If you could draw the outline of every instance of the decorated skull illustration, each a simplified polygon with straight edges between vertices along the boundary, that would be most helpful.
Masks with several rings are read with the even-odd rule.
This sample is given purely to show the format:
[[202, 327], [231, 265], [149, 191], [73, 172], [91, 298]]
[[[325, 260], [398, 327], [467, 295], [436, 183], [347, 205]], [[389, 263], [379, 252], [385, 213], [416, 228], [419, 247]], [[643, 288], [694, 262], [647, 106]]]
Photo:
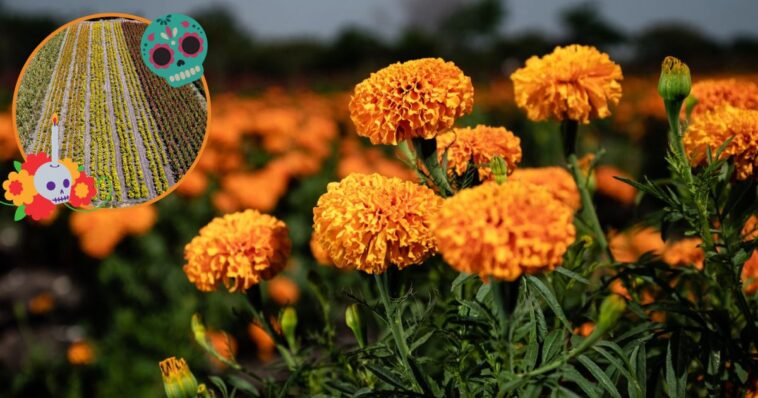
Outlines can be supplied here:
[[72, 179], [70, 171], [63, 165], [56, 161], [50, 161], [40, 166], [34, 174], [34, 184], [35, 188], [40, 195], [57, 205], [58, 204], [65, 203], [69, 201]]
[[190, 17], [183, 14], [166, 14], [154, 20], [146, 29], [141, 40], [141, 51], [142, 59], [151, 71], [162, 77], [173, 87], [179, 87], [200, 79], [203, 73], [203, 68], [202, 64], [207, 55], [207, 37], [203, 29], [197, 21]]

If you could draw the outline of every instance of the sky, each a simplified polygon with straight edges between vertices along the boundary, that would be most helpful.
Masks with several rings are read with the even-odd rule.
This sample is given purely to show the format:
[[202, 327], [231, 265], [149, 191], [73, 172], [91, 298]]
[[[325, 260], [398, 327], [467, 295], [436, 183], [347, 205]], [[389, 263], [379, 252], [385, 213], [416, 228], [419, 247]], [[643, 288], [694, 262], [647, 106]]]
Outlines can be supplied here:
[[[0, 0], [4, 7], [16, 12], [54, 14], [61, 20], [68, 20], [92, 13], [107, 12], [126, 12], [152, 19], [168, 12], [177, 12], [189, 14], [199, 9], [221, 5], [231, 10], [244, 28], [262, 39], [285, 39], [291, 37], [312, 37], [324, 39], [332, 38], [345, 26], [358, 25], [391, 37], [405, 24], [407, 7], [402, 0], [135, 0]], [[696, 27], [718, 40], [726, 41], [737, 35], [758, 36], [758, 0], [594, 0], [607, 20], [628, 32], [634, 32], [657, 23], [674, 21], [683, 22]], [[582, 2], [575, 0], [504, 0], [509, 12], [502, 29], [506, 34], [528, 30], [540, 30], [557, 35], [561, 33], [558, 20], [561, 10]]]

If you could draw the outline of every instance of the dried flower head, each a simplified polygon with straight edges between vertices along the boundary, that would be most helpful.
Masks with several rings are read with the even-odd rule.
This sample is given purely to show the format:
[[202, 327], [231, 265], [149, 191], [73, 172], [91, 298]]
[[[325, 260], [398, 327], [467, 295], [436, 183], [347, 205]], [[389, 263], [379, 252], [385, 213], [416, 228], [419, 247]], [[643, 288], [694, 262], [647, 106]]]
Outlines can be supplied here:
[[291, 248], [291, 244], [286, 225], [274, 217], [252, 210], [247, 210], [216, 218], [200, 230], [199, 235], [185, 246], [185, 258], [187, 262], [183, 269], [190, 281], [201, 291], [213, 291], [223, 282], [229, 291], [247, 290], [253, 285], [273, 277], [285, 267]]
[[574, 210], [578, 210], [581, 206], [581, 203], [578, 189], [574, 180], [570, 173], [562, 167], [541, 167], [539, 168], [520, 168], [516, 170], [510, 178], [515, 181], [522, 181], [531, 183], [542, 186], [554, 197]]
[[562, 262], [562, 258], [568, 247], [574, 240], [573, 211], [542, 187], [527, 182], [510, 180], [502, 184], [488, 182], [476, 187], [463, 190], [446, 200], [432, 222], [434, 233], [442, 256], [452, 267], [462, 272], [476, 273], [482, 276], [513, 281], [523, 273], [532, 273], [553, 269]]
[[700, 165], [706, 162], [706, 149], [709, 148], [714, 156], [723, 143], [732, 138], [721, 155], [722, 158], [731, 158], [735, 167], [737, 180], [745, 180], [754, 175], [758, 164], [758, 110], [747, 110], [726, 106], [697, 117], [687, 130], [683, 138], [684, 145], [693, 165]]
[[420, 263], [437, 251], [429, 225], [428, 217], [435, 213], [442, 201], [431, 189], [408, 181], [376, 175], [352, 174], [338, 183], [330, 183], [325, 194], [321, 196], [314, 211], [314, 234], [321, 246], [338, 268], [355, 268], [370, 274], [382, 274], [391, 264], [401, 268]]
[[608, 55], [599, 51], [592, 46], [570, 45], [565, 47], [556, 47], [552, 53], [541, 57], [533, 56], [526, 61], [526, 65], [514, 72], [511, 76], [514, 86], [515, 99], [518, 106], [526, 110], [529, 119], [537, 121], [552, 117], [560, 121], [567, 119], [587, 124], [591, 118], [604, 118], [610, 115], [609, 104], [618, 104], [622, 90], [620, 82], [623, 78], [621, 67], [613, 62]]
[[480, 125], [473, 128], [456, 128], [451, 131], [437, 136], [437, 150], [441, 157], [446, 149], [450, 172], [462, 177], [466, 172], [470, 159], [477, 166], [480, 180], [487, 180], [492, 174], [489, 163], [494, 157], [499, 156], [504, 160], [507, 167], [507, 173], [511, 174], [521, 160], [522, 154], [519, 138], [503, 127], [492, 127]]
[[425, 58], [391, 65], [374, 73], [368, 78], [356, 86], [349, 105], [351, 119], [355, 124], [358, 134], [369, 138], [373, 144], [396, 144], [401, 141], [418, 137], [428, 139], [433, 138], [440, 132], [453, 126], [456, 118], [471, 112], [473, 104], [473, 87], [470, 79], [454, 64], [438, 58]]

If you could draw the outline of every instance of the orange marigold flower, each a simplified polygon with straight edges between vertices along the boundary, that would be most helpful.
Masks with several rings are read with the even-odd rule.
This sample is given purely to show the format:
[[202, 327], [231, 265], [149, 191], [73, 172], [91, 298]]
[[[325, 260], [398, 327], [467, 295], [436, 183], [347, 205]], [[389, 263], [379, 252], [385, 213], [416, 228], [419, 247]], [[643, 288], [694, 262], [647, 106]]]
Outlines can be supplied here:
[[213, 291], [223, 282], [229, 291], [247, 290], [253, 285], [273, 277], [285, 267], [291, 248], [287, 227], [283, 222], [269, 215], [263, 214], [255, 210], [248, 210], [216, 218], [200, 230], [198, 236], [185, 246], [185, 258], [187, 262], [183, 269], [189, 280], [201, 291]]
[[587, 124], [591, 118], [604, 118], [610, 115], [609, 104], [615, 105], [620, 101], [622, 90], [620, 82], [623, 78], [621, 67], [613, 62], [608, 55], [599, 51], [592, 46], [570, 45], [563, 47], [556, 47], [552, 53], [541, 57], [533, 56], [526, 61], [526, 65], [514, 72], [511, 76], [514, 86], [515, 99], [518, 106], [526, 110], [530, 120], [539, 121], [552, 117], [560, 121], [567, 119]]
[[408, 181], [377, 175], [352, 174], [339, 182], [328, 184], [326, 193], [320, 197], [314, 212], [314, 232], [324, 250], [338, 268], [355, 268], [370, 274], [380, 274], [386, 271], [391, 264], [401, 269], [414, 264], [419, 264], [436, 252], [436, 246], [429, 226], [428, 217], [438, 209], [442, 201], [431, 189]]
[[48, 292], [44, 292], [34, 296], [33, 298], [29, 300], [28, 306], [30, 314], [40, 315], [49, 312], [54, 308], [55, 304], [55, 300], [52, 294]]
[[572, 210], [555, 198], [546, 189], [534, 184], [511, 180], [501, 184], [488, 182], [476, 187], [460, 191], [454, 196], [446, 200], [432, 221], [433, 229], [442, 257], [454, 268], [460, 271], [512, 281], [522, 274], [550, 270], [561, 264], [564, 253], [575, 238]]
[[747, 220], [744, 225], [742, 229], [741, 233], [743, 237], [743, 240], [747, 240], [758, 239], [758, 216], [752, 214]]
[[420, 138], [431, 139], [444, 130], [453, 126], [455, 119], [472, 111], [474, 92], [471, 80], [454, 64], [438, 58], [425, 58], [391, 65], [374, 73], [356, 86], [349, 105], [350, 115], [358, 134], [369, 138], [373, 144], [396, 144], [401, 141], [412, 138]]
[[8, 175], [8, 179], [3, 182], [2, 186], [5, 191], [4, 195], [5, 199], [11, 201], [15, 206], [28, 205], [32, 203], [37, 192], [34, 185], [34, 177], [28, 173], [26, 169], [19, 172], [12, 171]]
[[328, 255], [319, 242], [318, 238], [314, 235], [311, 236], [310, 245], [311, 253], [318, 264], [323, 265], [333, 265], [333, 261], [329, 257]]
[[581, 203], [578, 189], [572, 175], [562, 167], [541, 167], [539, 168], [522, 168], [516, 169], [510, 179], [517, 181], [522, 181], [531, 183], [542, 186], [556, 199], [565, 204], [575, 211], [581, 207]]
[[628, 178], [632, 179], [632, 176], [613, 166], [607, 165], [597, 166], [595, 170], [596, 188], [598, 192], [627, 205], [634, 203], [637, 192], [634, 187], [626, 183], [615, 178], [616, 176]]
[[473, 128], [456, 128], [451, 131], [437, 136], [437, 146], [440, 159], [446, 149], [450, 171], [460, 176], [464, 174], [468, 167], [469, 160], [473, 159], [473, 163], [477, 166], [480, 180], [487, 180], [493, 174], [488, 163], [496, 156], [502, 157], [507, 166], [507, 171], [510, 175], [521, 160], [522, 154], [519, 138], [503, 127], [492, 127], [479, 125]]
[[275, 343], [272, 337], [261, 327], [257, 324], [251, 323], [248, 327], [248, 332], [250, 339], [257, 345], [257, 357], [263, 362], [267, 362], [273, 359], [275, 352]]
[[76, 212], [71, 215], [70, 222], [71, 231], [79, 237], [80, 246], [83, 252], [95, 258], [105, 258], [126, 235], [139, 235], [145, 233], [156, 223], [157, 213], [153, 206], [137, 206], [128, 208], [108, 209], [101, 209], [97, 211], [88, 213]]
[[743, 285], [743, 289], [746, 294], [754, 294], [758, 293], [758, 250], [754, 250], [751, 256], [745, 263], [743, 267], [741, 277]]
[[659, 231], [649, 227], [644, 228], [633, 228], [627, 231], [620, 233], [610, 233], [610, 239], [609, 246], [615, 260], [622, 262], [635, 262], [643, 253], [650, 252], [659, 256], [663, 251], [665, 247]]
[[[234, 337], [223, 331], [216, 331], [210, 330], [206, 332], [206, 334], [208, 340], [212, 346], [220, 356], [227, 360], [233, 361], [237, 353], [237, 342]], [[227, 367], [224, 363], [209, 354], [208, 356], [214, 366], [221, 369]]]
[[667, 244], [663, 251], [662, 257], [663, 261], [672, 266], [687, 266], [694, 265], [698, 270], [702, 269], [705, 256], [704, 252], [700, 246], [702, 242], [699, 238], [687, 238], [671, 243]]
[[70, 345], [67, 350], [67, 358], [69, 363], [73, 365], [86, 365], [91, 364], [94, 360], [94, 352], [91, 346], [88, 342], [84, 341], [78, 341], [80, 342], [75, 342]]
[[692, 112], [693, 118], [700, 115], [710, 112], [727, 105], [742, 109], [747, 109], [758, 110], [758, 85], [752, 82], [735, 79], [708, 79], [693, 84], [692, 88], [691, 95], [697, 99], [697, 103]]
[[269, 295], [273, 301], [282, 306], [296, 303], [300, 296], [300, 290], [297, 284], [291, 279], [283, 275], [279, 275], [268, 282], [268, 291]]
[[731, 158], [734, 162], [737, 180], [744, 180], [754, 175], [755, 170], [758, 166], [758, 110], [746, 110], [727, 106], [700, 116], [694, 120], [687, 130], [683, 138], [685, 148], [690, 157], [692, 164], [696, 166], [706, 162], [706, 148], [710, 148], [713, 155], [729, 138], [734, 137], [722, 153], [722, 158]]

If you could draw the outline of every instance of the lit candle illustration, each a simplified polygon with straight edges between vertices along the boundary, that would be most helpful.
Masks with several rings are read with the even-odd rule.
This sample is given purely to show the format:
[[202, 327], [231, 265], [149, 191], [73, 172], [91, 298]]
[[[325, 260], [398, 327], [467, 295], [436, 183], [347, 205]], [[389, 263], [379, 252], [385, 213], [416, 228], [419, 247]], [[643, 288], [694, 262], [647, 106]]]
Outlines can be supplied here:
[[59, 159], [59, 140], [58, 121], [58, 117], [57, 113], [52, 115], [51, 146], [52, 144], [51, 156], [52, 162], [57, 163]]

